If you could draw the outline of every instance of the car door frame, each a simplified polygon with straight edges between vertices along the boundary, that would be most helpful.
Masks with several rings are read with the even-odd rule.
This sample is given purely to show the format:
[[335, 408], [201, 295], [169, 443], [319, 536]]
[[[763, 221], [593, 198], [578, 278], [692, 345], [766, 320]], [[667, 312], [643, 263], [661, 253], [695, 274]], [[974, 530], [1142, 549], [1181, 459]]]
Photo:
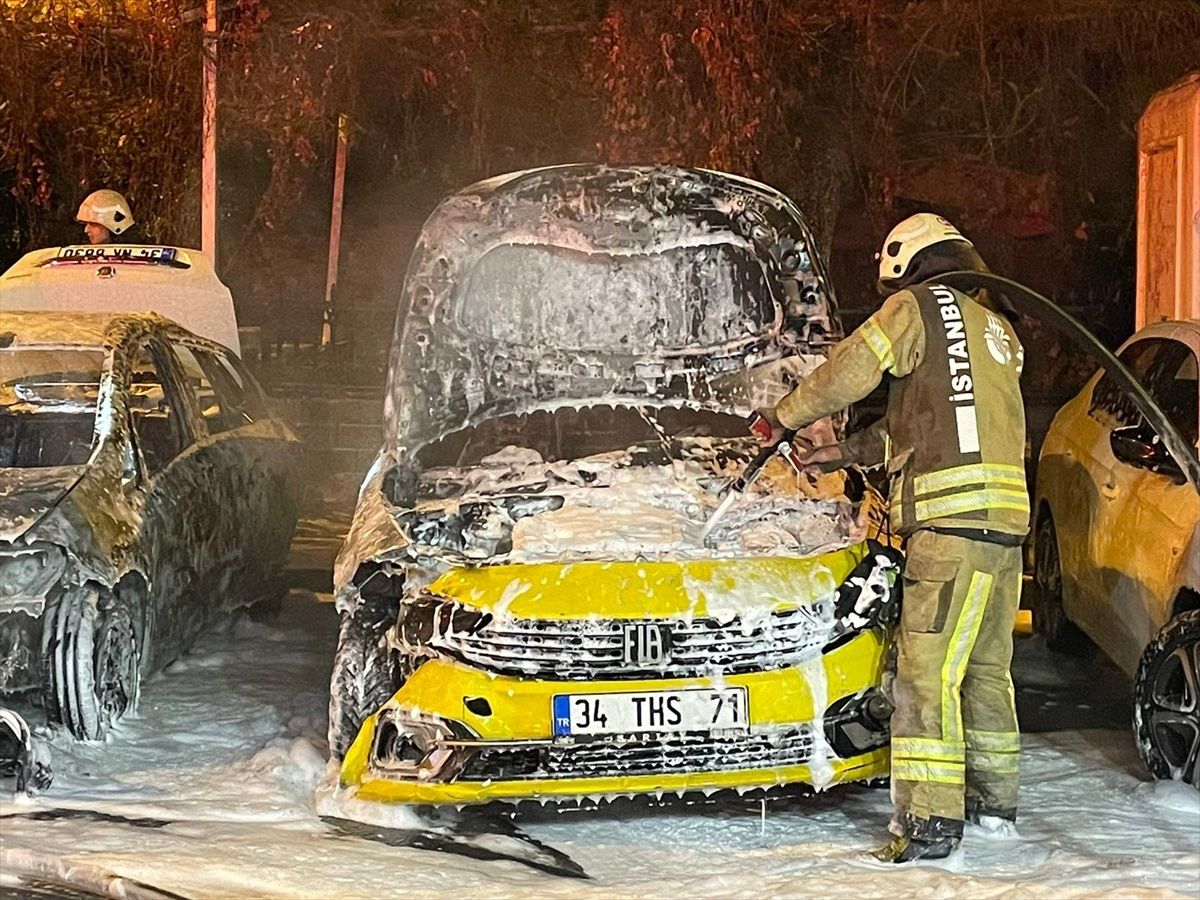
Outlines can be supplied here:
[[[192, 354], [221, 405], [222, 429], [215, 434], [209, 431], [207, 421], [200, 417], [207, 434], [204, 452], [221, 461], [228, 476], [221, 485], [229, 527], [226, 546], [228, 565], [219, 578], [220, 606], [226, 611], [250, 605], [280, 586], [294, 528], [294, 510], [281, 510], [290, 492], [290, 472], [286, 458], [295, 436], [281, 424], [259, 387], [228, 349], [187, 332], [173, 331], [166, 339], [176, 363], [181, 365], [175, 348], [182, 346]], [[206, 366], [204, 357], [209, 357], [214, 365], [228, 367], [239, 382], [243, 395], [239, 403], [232, 403], [224, 379], [228, 372], [215, 377]], [[232, 407], [255, 417], [231, 424], [227, 418]], [[254, 395], [250, 403], [246, 403], [246, 395]]]
[[1092, 562], [1092, 533], [1103, 499], [1099, 493], [1096, 475], [1101, 463], [1096, 457], [1096, 448], [1108, 439], [1104, 424], [1094, 415], [1095, 393], [1103, 377], [1102, 371], [1091, 377], [1082, 391], [1058, 411], [1043, 444], [1037, 472], [1037, 492], [1045, 509], [1052, 517], [1057, 556], [1060, 567], [1063, 609], [1069, 618], [1078, 623], [1087, 617], [1087, 609], [1097, 590]]
[[[1186, 553], [1196, 551], [1192, 544], [1193, 532], [1200, 517], [1200, 498], [1187, 482], [1181, 483], [1171, 476], [1117, 460], [1128, 493], [1117, 512], [1122, 524], [1140, 533], [1148, 530], [1156, 539], [1137, 541], [1127, 547], [1128, 535], [1119, 535], [1116, 529], [1103, 537], [1099, 559], [1106, 562], [1111, 571], [1116, 560], [1125, 560], [1128, 572], [1147, 573], [1147, 578], [1121, 577], [1110, 585], [1110, 615], [1125, 636], [1115, 638], [1123, 648], [1130, 648], [1123, 660], [1118, 653], [1109, 653], [1126, 667], [1136, 665], [1132, 648], [1146, 645], [1172, 616], [1172, 605], [1181, 581], [1181, 568], [1187, 565]], [[1171, 333], [1158, 333], [1164, 329], [1155, 329], [1140, 339], [1165, 341], [1182, 347], [1186, 356], [1200, 373], [1200, 337], [1180, 328]], [[1196, 413], [1200, 421], [1200, 387], [1198, 383]], [[1200, 437], [1199, 433], [1195, 441], [1200, 455]], [[1146, 389], [1154, 396], [1154, 390], [1149, 384]], [[1149, 524], [1149, 529], [1137, 527]]]
[[[1085, 588], [1067, 612], [1111, 658], [1127, 671], [1135, 669], [1143, 648], [1168, 620], [1188, 553], [1194, 551], [1190, 529], [1200, 517], [1200, 498], [1193, 486], [1170, 476], [1125, 462], [1114, 455], [1110, 439], [1115, 428], [1140, 423], [1154, 429], [1137, 407], [1132, 408], [1133, 421], [1111, 409], [1096, 417], [1094, 391], [1086, 413], [1099, 428], [1091, 449], [1091, 475], [1098, 494], [1098, 513], [1091, 518], [1085, 572], [1081, 580]], [[1179, 346], [1200, 369], [1200, 336], [1186, 329], [1159, 326], [1137, 333], [1117, 350], [1123, 364], [1129, 350], [1150, 341]], [[1143, 385], [1155, 403], [1162, 407], [1154, 384]], [[1138, 539], [1149, 534], [1151, 540]]]
[[[200, 438], [197, 413], [179, 374], [174, 360], [157, 329], [148, 329], [132, 338], [128, 347], [118, 389], [125, 393], [128, 438], [138, 469], [136, 483], [128, 493], [129, 503], [138, 511], [140, 555], [146, 568], [150, 606], [145, 615], [155, 637], [150, 647], [155, 658], [152, 662], [154, 668], [168, 661], [187, 646], [197, 633], [197, 629], [175, 626], [178, 618], [170, 608], [189, 605], [195, 596], [203, 596], [205, 569], [203, 561], [195, 559], [196, 548], [174, 547], [163, 543], [154, 532], [169, 531], [168, 537], [179, 529], [179, 524], [155, 520], [158, 510], [171, 507], [168, 496], [172, 474], [179, 480], [179, 468], [188, 464], [186, 457], [193, 452]], [[131, 390], [135, 360], [143, 349], [148, 349], [166, 397], [172, 400], [178, 426], [183, 429], [181, 446], [173, 457], [155, 471], [151, 471], [128, 399]], [[194, 566], [184, 564], [185, 560], [202, 564]]]
[[[243, 593], [241, 581], [242, 563], [248, 546], [253, 546], [253, 535], [246, 530], [246, 517], [238, 512], [243, 499], [243, 457], [237, 428], [222, 428], [214, 433], [204, 417], [177, 350], [180, 345], [195, 355], [196, 351], [211, 352], [208, 341], [180, 328], [173, 327], [166, 330], [162, 339], [192, 411], [197, 437], [194, 452], [202, 464], [210, 466], [217, 477], [208, 479], [206, 502], [210, 509], [209, 523], [212, 527], [207, 570], [203, 579], [206, 585], [207, 618], [221, 618], [232, 610], [247, 605], [236, 600]], [[221, 403], [219, 390], [201, 365], [204, 376]]]
[[[1120, 655], [1118, 649], [1125, 646], [1126, 640], [1112, 632], [1115, 598], [1119, 590], [1123, 598], [1126, 593], [1118, 583], [1122, 578], [1122, 574], [1103, 563], [1110, 555], [1114, 535], [1119, 533], [1130, 503], [1136, 502], [1135, 493], [1143, 472], [1117, 459], [1111, 447], [1111, 435], [1116, 428], [1136, 423], [1122, 418], [1122, 410], [1105, 408], [1097, 415], [1097, 407], [1104, 401], [1096, 399], [1095, 392], [1106, 381], [1103, 375], [1094, 387], [1086, 414], [1098, 427], [1088, 451], [1093, 485], [1096, 495], [1086, 538], [1085, 557], [1090, 563], [1081, 574], [1080, 582], [1084, 589], [1070, 613], [1077, 623], [1111, 656]], [[1157, 335], [1138, 335], [1133, 336], [1118, 349], [1116, 356], [1132, 373], [1135, 360], [1125, 361], [1130, 351], [1150, 341], [1161, 341]], [[1117, 404], [1130, 405], [1128, 396], [1115, 381], [1112, 386]], [[1142, 418], [1135, 406], [1132, 411], [1135, 417]]]
[[265, 391], [234, 352], [225, 347], [205, 344], [211, 355], [232, 372], [242, 391], [243, 406], [258, 407], [246, 412], [256, 417], [238, 428], [247, 442], [257, 447], [253, 458], [259, 468], [251, 473], [258, 502], [256, 508], [258, 516], [253, 525], [258, 553], [252, 563], [253, 584], [269, 598], [281, 598], [287, 589], [286, 574], [297, 518], [297, 503], [293, 488], [299, 461], [300, 440], [292, 429], [281, 417]]

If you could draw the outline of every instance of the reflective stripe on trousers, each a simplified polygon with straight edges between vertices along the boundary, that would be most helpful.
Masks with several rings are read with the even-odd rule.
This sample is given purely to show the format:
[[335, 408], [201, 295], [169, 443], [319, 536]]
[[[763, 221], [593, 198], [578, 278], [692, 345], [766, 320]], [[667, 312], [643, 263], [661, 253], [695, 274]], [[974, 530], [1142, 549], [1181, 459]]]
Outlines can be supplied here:
[[965, 762], [973, 770], [1003, 774], [1011, 774], [1019, 771], [1020, 735], [1016, 732], [995, 732], [966, 729]]
[[893, 794], [899, 813], [962, 819], [967, 794], [993, 808], [1016, 808], [1020, 741], [1017, 731], [1009, 666], [1011, 659], [1013, 622], [1020, 595], [1021, 548], [976, 541], [960, 536], [921, 530], [911, 537], [898, 645], [898, 665], [892, 733]]
[[975, 645], [986, 604], [990, 595], [993, 580], [991, 575], [976, 571], [972, 575], [966, 599], [950, 640], [949, 651], [943, 664], [941, 673], [942, 691], [942, 730], [944, 741], [963, 742], [963, 725], [961, 707], [961, 688], [968, 660]]
[[897, 737], [892, 740], [892, 776], [903, 779], [964, 785], [967, 744], [964, 740], [960, 693], [966, 666], [977, 637], [983, 613], [991, 589], [992, 575], [974, 571], [962, 610], [954, 626], [946, 656], [941, 667], [941, 738]]

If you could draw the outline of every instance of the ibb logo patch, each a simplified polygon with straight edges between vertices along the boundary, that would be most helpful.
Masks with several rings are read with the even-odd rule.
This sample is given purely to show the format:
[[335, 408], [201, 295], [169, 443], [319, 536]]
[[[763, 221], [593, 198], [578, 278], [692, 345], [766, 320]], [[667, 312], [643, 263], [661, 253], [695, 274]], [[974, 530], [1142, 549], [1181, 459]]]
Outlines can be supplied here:
[[1013, 356], [1010, 344], [1010, 336], [998, 318], [988, 311], [985, 332], [985, 343], [990, 354], [996, 362], [1002, 365], [1008, 365], [1011, 361]]
[[670, 661], [671, 633], [669, 626], [655, 623], [632, 623], [624, 625], [623, 642], [623, 655], [625, 664], [650, 667], [661, 667]]

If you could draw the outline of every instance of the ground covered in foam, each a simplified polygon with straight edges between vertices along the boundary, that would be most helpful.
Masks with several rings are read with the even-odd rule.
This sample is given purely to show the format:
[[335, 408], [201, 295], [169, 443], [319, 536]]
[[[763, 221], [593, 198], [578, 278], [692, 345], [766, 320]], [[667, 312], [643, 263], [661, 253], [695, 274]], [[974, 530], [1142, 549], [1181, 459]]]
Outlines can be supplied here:
[[1200, 863], [1200, 793], [1179, 783], [1151, 783], [1142, 771], [1127, 728], [1128, 684], [1104, 662], [1067, 662], [1047, 654], [1036, 639], [1020, 640], [1015, 671], [1024, 730], [1022, 820], [1015, 832], [969, 828], [962, 850], [945, 863], [895, 871], [869, 860], [862, 851], [883, 841], [888, 812], [887, 790], [850, 786], [811, 797], [716, 797], [704, 802], [636, 800], [583, 809], [540, 807], [430, 817], [399, 809], [369, 827], [344, 820], [358, 811], [319, 804], [316, 793], [326, 775], [324, 735], [328, 676], [337, 632], [332, 605], [295, 591], [275, 624], [241, 622], [230, 634], [209, 635], [186, 657], [144, 686], [139, 716], [122, 724], [104, 745], [74, 745], [59, 734], [52, 739], [55, 785], [41, 798], [0, 801], [0, 896], [19, 895], [35, 882], [54, 895], [63, 884], [132, 896], [396, 896], [451, 892], [463, 896], [879, 896], [1195, 896]]

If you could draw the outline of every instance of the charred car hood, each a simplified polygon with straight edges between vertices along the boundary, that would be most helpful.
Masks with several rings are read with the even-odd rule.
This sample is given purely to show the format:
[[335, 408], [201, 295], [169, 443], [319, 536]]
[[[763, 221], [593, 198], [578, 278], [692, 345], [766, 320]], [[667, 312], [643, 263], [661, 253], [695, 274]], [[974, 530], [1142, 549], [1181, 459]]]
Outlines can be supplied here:
[[393, 347], [385, 412], [385, 448], [394, 455], [486, 416], [597, 397], [646, 399], [752, 411], [752, 398], [730, 395], [722, 379], [756, 365], [794, 355], [818, 360], [840, 335], [830, 290], [804, 220], [789, 199], [764, 185], [711, 172], [670, 167], [580, 166], [551, 167], [480, 182], [444, 200], [425, 223], [406, 275]]
[[85, 466], [19, 469], [5, 469], [3, 477], [0, 481], [0, 540], [7, 541], [15, 540], [24, 534], [63, 499], [78, 482], [86, 470]]
[[425, 584], [450, 568], [508, 564], [739, 559], [768, 556], [802, 558], [841, 548], [860, 540], [868, 531], [861, 507], [846, 495], [846, 475], [800, 476], [780, 457], [769, 462], [752, 488], [737, 498], [705, 544], [699, 534], [721, 498], [723, 489], [757, 451], [753, 438], [690, 437], [673, 438], [669, 459], [661, 449], [643, 445], [548, 463], [533, 449], [508, 447], [470, 465], [432, 467], [415, 472], [391, 463], [382, 453], [364, 480], [351, 529], [335, 564], [335, 588], [348, 586], [362, 561], [405, 567], [409, 586]]

